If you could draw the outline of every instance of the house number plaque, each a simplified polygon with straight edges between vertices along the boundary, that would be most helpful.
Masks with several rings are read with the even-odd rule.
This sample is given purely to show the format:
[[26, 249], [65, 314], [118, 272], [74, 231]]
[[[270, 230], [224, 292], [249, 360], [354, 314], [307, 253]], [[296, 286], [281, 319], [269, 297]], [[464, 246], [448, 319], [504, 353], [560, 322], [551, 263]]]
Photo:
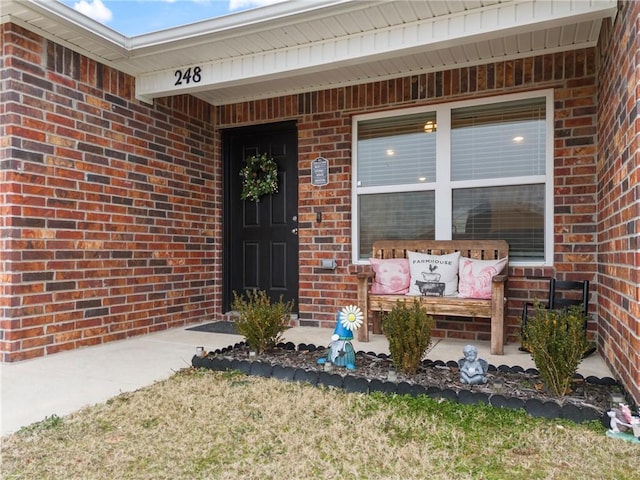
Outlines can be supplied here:
[[321, 157], [319, 157], [312, 161], [311, 170], [311, 180], [313, 186], [323, 186], [328, 184], [328, 178], [329, 174], [328, 167], [328, 159]]

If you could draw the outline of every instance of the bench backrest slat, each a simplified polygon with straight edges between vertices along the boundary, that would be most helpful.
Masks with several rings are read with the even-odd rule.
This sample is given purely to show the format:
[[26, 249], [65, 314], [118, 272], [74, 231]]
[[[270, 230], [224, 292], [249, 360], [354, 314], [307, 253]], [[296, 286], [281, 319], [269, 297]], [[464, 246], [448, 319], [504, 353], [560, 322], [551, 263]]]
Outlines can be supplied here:
[[411, 251], [434, 255], [451, 254], [449, 253], [460, 252], [462, 256], [475, 259], [488, 260], [500, 259], [508, 256], [508, 243], [503, 240], [449, 240], [445, 241], [441, 240], [383, 240], [374, 242], [372, 250], [372, 257], [381, 259], [396, 258], [407, 258], [407, 252]]

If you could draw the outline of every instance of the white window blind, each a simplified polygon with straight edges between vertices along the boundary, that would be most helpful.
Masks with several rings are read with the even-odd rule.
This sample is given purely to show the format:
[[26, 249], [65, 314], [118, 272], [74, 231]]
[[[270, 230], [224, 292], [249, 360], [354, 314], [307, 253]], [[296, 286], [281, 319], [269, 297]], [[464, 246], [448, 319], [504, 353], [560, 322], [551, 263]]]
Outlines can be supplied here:
[[452, 180], [473, 180], [493, 178], [502, 178], [533, 175], [545, 175], [545, 147], [546, 141], [545, 98], [538, 98], [526, 101], [508, 102], [456, 109], [452, 110], [451, 149]]
[[358, 159], [358, 186], [405, 185], [435, 181], [436, 167], [435, 113], [424, 113], [398, 118], [388, 118], [372, 120], [363, 122], [359, 125], [357, 153]]

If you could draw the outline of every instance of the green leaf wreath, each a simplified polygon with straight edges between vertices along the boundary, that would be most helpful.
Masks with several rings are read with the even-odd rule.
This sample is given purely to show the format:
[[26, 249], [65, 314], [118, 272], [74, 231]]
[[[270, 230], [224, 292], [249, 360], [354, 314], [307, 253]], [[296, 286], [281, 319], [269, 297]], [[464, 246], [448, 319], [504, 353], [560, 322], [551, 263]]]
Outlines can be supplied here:
[[245, 160], [246, 165], [241, 170], [239, 175], [243, 178], [241, 198], [244, 200], [249, 199], [259, 203], [259, 198], [263, 195], [275, 193], [278, 191], [278, 174], [277, 165], [273, 158], [269, 157], [264, 153], [258, 156], [254, 155]]

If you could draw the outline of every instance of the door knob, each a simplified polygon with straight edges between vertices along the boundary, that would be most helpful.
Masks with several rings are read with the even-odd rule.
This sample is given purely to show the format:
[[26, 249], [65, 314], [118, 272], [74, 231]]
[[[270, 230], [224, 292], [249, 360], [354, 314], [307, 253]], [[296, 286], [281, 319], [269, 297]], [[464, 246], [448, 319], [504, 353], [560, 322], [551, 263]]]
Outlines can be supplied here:
[[299, 234], [298, 233], [298, 228], [296, 227], [297, 228], [293, 228], [291, 231], [291, 233], [293, 233], [295, 235]]

